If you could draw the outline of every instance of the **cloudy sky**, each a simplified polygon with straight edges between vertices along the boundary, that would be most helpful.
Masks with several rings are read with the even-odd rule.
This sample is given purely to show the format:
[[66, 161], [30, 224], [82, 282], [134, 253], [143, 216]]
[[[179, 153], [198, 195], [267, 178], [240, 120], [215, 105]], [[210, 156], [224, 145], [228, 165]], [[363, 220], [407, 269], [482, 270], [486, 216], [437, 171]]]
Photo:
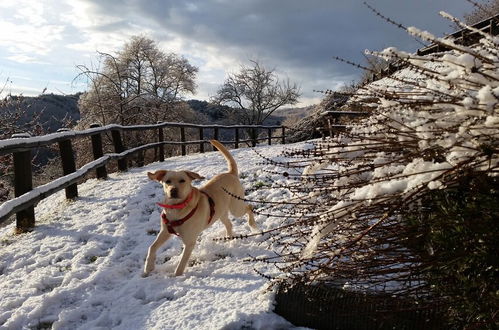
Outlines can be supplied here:
[[[315, 103], [321, 96], [313, 90], [334, 89], [359, 77], [359, 71], [345, 64], [334, 61], [331, 57], [338, 56], [362, 63], [364, 49], [379, 50], [391, 46], [412, 52], [423, 46], [403, 31], [385, 22], [375, 15], [363, 4], [363, 0], [191, 0], [0, 0], [0, 80], [5, 92], [15, 94], [36, 95], [46, 88], [46, 93], [67, 94], [86, 90], [86, 81], [72, 81], [78, 73], [75, 65], [82, 64], [90, 65], [98, 62], [97, 51], [114, 53], [133, 35], [144, 34], [156, 41], [164, 51], [184, 55], [193, 64], [199, 67], [198, 91], [193, 98], [206, 99], [213, 95], [227, 73], [236, 72], [241, 64], [248, 64], [250, 60], [257, 60], [269, 68], [274, 68], [282, 78], [288, 78], [302, 87], [301, 105]], [[459, 18], [472, 7], [466, 0], [367, 0], [370, 4], [387, 16], [407, 26], [416, 26], [439, 35], [453, 31], [451, 24], [437, 14], [441, 9]]]

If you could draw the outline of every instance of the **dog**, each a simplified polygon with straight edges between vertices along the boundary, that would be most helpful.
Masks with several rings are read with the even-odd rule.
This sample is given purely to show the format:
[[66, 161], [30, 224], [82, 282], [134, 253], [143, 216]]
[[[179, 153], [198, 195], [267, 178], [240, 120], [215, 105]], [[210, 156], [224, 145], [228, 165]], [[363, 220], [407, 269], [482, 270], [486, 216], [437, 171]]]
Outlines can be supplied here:
[[197, 173], [185, 170], [181, 171], [159, 170], [153, 173], [147, 172], [149, 178], [162, 184], [165, 195], [164, 204], [159, 204], [163, 209], [161, 216], [161, 229], [155, 240], [149, 248], [145, 262], [143, 276], [147, 276], [154, 270], [157, 249], [175, 234], [183, 240], [184, 248], [181, 259], [175, 271], [175, 277], [183, 274], [198, 237], [202, 231], [220, 219], [225, 227], [227, 236], [233, 237], [232, 224], [229, 219], [229, 212], [235, 217], [240, 217], [248, 214], [248, 223], [253, 232], [258, 231], [251, 205], [244, 202], [244, 190], [239, 180], [237, 164], [227, 149], [218, 140], [210, 140], [211, 144], [219, 150], [227, 161], [228, 171], [215, 176], [199, 189], [190, 185], [193, 180], [205, 179]]

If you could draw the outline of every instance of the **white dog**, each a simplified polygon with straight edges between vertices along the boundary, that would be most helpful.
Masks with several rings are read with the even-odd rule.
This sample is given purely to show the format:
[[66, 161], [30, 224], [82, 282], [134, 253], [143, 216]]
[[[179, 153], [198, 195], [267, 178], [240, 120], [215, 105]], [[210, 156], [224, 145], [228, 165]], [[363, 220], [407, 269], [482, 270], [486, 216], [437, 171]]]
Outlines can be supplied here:
[[216, 175], [204, 187], [197, 189], [191, 185], [192, 180], [205, 179], [198, 174], [190, 171], [181, 171], [159, 170], [153, 173], [147, 172], [149, 179], [157, 181], [163, 185], [165, 196], [164, 204], [158, 204], [164, 208], [161, 215], [161, 229], [156, 239], [149, 248], [144, 268], [144, 277], [155, 269], [156, 250], [173, 235], [177, 235], [182, 239], [184, 246], [183, 254], [175, 272], [175, 276], [182, 275], [196, 243], [197, 238], [201, 232], [217, 220], [220, 219], [225, 226], [227, 236], [233, 236], [232, 225], [229, 219], [229, 211], [235, 218], [248, 214], [248, 222], [253, 231], [258, 230], [251, 207], [243, 201], [244, 190], [239, 180], [237, 164], [226, 148], [219, 142], [214, 139], [209, 142], [222, 153], [227, 161], [229, 172]]

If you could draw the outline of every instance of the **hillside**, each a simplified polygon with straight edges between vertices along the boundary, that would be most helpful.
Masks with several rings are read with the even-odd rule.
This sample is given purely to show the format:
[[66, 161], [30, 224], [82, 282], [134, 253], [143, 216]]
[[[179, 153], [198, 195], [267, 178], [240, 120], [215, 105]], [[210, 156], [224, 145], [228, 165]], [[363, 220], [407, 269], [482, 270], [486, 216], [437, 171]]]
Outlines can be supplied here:
[[[12, 96], [12, 103], [18, 103], [15, 101], [19, 101], [18, 107], [26, 110], [25, 114], [20, 120], [19, 127], [30, 120], [36, 114], [41, 114], [40, 119], [40, 123], [46, 132], [49, 133], [57, 131], [66, 120], [71, 123], [75, 123], [80, 118], [80, 114], [78, 108], [78, 101], [80, 94], [68, 95], [45, 94], [35, 97]], [[12, 110], [14, 106], [10, 106], [9, 109]]]
[[[205, 101], [191, 99], [191, 100], [186, 101], [192, 109], [205, 115], [209, 118], [212, 123], [224, 123], [229, 122], [234, 119], [227, 118], [227, 113], [232, 113], [236, 110], [226, 106], [221, 106]], [[282, 108], [275, 111], [265, 122], [266, 125], [281, 125], [287, 118], [295, 118], [299, 119], [309, 115], [309, 114], [315, 106], [307, 106], [309, 107], [287, 108]]]
[[273, 116], [285, 119], [290, 117], [294, 117], [298, 119], [304, 118], [310, 114], [316, 106], [317, 105], [312, 105], [310, 106], [303, 107], [289, 108], [283, 108], [279, 109], [274, 112]]
[[[30, 120], [36, 114], [41, 114], [40, 122], [47, 133], [54, 132], [61, 127], [64, 120], [68, 120], [71, 124], [79, 120], [80, 116], [78, 105], [78, 100], [81, 94], [67, 95], [44, 94], [36, 97], [12, 96], [13, 100], [21, 102], [20, 106], [26, 109], [26, 114], [20, 121], [21, 125]], [[235, 111], [227, 106], [220, 106], [201, 100], [192, 99], [185, 101], [192, 109], [204, 115], [206, 115], [210, 123], [225, 123], [231, 121], [227, 117], [227, 113]], [[309, 112], [311, 107], [305, 107], [301, 108], [291, 108], [279, 109], [267, 120], [265, 124], [270, 125], [280, 125], [287, 118], [291, 117], [302, 118]]]

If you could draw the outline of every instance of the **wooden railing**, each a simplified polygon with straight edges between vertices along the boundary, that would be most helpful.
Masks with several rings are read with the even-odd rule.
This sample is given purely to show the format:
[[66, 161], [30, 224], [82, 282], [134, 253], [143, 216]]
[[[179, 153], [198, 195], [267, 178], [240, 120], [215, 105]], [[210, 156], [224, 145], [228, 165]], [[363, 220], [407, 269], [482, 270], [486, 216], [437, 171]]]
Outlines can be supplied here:
[[322, 118], [323, 122], [323, 127], [317, 127], [316, 130], [320, 132], [323, 140], [325, 139], [328, 134], [331, 138], [335, 136], [340, 132], [344, 131], [348, 127], [344, 124], [339, 123], [340, 118], [344, 117], [351, 118], [362, 117], [370, 115], [366, 112], [352, 111], [337, 111], [331, 110], [333, 111], [325, 111], [320, 114]]
[[[477, 43], [482, 37], [479, 33], [468, 29], [461, 29], [445, 37], [451, 39], [455, 42], [454, 43], [468, 46]], [[489, 18], [474, 24], [471, 27], [494, 36], [495, 35], [499, 34], [499, 15], [496, 15]], [[417, 50], [417, 55], [421, 56], [430, 54], [449, 50], [449, 48], [444, 45], [437, 43], [432, 43], [432, 44], [423, 48]]]
[[[284, 145], [285, 141], [285, 126], [241, 125], [228, 126], [220, 125], [203, 125], [165, 122], [152, 125], [140, 125], [132, 126], [110, 125], [102, 127], [94, 124], [89, 129], [81, 131], [60, 130], [56, 133], [42, 136], [32, 137], [27, 134], [16, 134], [10, 139], [0, 141], [0, 155], [12, 154], [14, 166], [14, 190], [15, 198], [7, 201], [0, 205], [0, 224], [6, 221], [12, 215], [16, 212], [16, 226], [19, 231], [27, 231], [34, 227], [35, 223], [34, 205], [43, 199], [63, 189], [66, 193], [66, 198], [71, 199], [78, 197], [77, 182], [94, 169], [98, 179], [107, 179], [107, 173], [106, 164], [115, 160], [119, 171], [126, 171], [128, 166], [126, 158], [135, 153], [149, 149], [158, 148], [157, 160], [164, 161], [165, 157], [164, 145], [179, 145], [181, 150], [181, 155], [187, 155], [187, 145], [199, 145], [199, 152], [205, 152], [205, 144], [210, 142], [204, 139], [206, 130], [213, 130], [212, 138], [219, 140], [219, 131], [223, 129], [234, 131], [234, 141], [219, 141], [225, 144], [232, 144], [238, 149], [243, 142], [254, 147], [260, 140], [272, 145], [272, 140], [280, 140]], [[38, 148], [56, 144], [58, 145], [64, 176], [41, 186], [33, 188], [32, 150]], [[72, 145], [72, 139], [91, 137], [94, 160], [77, 169]], [[149, 143], [127, 150], [122, 139], [122, 132], [129, 131], [151, 131], [156, 131], [157, 142]], [[166, 128], [180, 128], [180, 141], [164, 141], [164, 132]], [[102, 139], [103, 133], [111, 133], [115, 153], [104, 153]], [[187, 140], [185, 132], [187, 128], [199, 130], [199, 140]], [[250, 131], [250, 139], [240, 140], [240, 130]], [[273, 130], [281, 130], [281, 135], [276, 137], [271, 136]], [[266, 136], [259, 138], [259, 133], [263, 130], [267, 132]]]
[[[450, 39], [456, 44], [468, 46], [476, 44], [483, 36], [479, 33], [475, 31], [467, 29], [462, 29], [446, 36], [445, 39]], [[408, 60], [399, 60], [397, 61], [388, 63], [388, 66], [378, 72], [371, 73], [369, 81], [372, 82], [391, 75], [396, 72], [408, 66]], [[496, 15], [474, 24], [471, 27], [480, 31], [494, 36], [499, 34], [499, 15]], [[417, 50], [416, 55], [421, 56], [452, 50], [443, 43], [435, 42]]]

